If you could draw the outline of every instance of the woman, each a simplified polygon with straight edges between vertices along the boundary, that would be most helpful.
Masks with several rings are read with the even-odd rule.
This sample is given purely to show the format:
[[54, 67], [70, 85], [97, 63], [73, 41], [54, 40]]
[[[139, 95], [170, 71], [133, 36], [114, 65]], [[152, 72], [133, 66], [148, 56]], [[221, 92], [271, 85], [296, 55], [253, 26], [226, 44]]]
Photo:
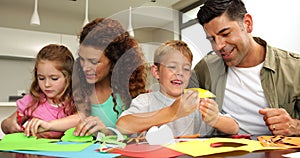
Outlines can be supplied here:
[[79, 56], [76, 61], [73, 79], [73, 92], [74, 100], [81, 114], [83, 114], [81, 123], [75, 129], [74, 135], [81, 135], [79, 136], [89, 135], [101, 130], [105, 130], [107, 126], [115, 128], [116, 122], [122, 111], [130, 105], [131, 99], [142, 93], [146, 92], [145, 88], [146, 76], [146, 67], [143, 54], [137, 43], [121, 25], [118, 21], [111, 19], [97, 18], [86, 25], [83, 29], [79, 36], [80, 45], [78, 54]]

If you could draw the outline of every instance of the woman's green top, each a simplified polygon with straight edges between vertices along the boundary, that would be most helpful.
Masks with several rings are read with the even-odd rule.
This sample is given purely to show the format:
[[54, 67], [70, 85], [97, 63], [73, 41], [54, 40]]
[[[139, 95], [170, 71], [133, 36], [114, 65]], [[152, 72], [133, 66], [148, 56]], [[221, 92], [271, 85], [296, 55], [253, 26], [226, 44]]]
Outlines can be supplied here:
[[108, 127], [116, 128], [116, 123], [118, 118], [121, 114], [122, 112], [122, 108], [121, 108], [124, 104], [119, 95], [115, 95], [117, 104], [116, 109], [119, 113], [117, 117], [117, 114], [113, 109], [114, 104], [113, 99], [113, 97], [111, 96], [102, 104], [92, 104], [91, 114], [92, 116], [96, 116], [100, 118], [103, 123]]

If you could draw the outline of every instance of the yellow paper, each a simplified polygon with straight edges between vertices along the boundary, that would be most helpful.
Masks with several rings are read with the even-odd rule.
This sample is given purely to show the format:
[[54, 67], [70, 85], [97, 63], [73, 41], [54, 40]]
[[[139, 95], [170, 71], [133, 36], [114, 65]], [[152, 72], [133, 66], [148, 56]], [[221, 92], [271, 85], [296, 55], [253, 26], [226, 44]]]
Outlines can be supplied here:
[[[246, 139], [242, 139], [222, 138], [213, 138], [204, 140], [199, 139], [193, 140], [186, 142], [181, 142], [169, 145], [167, 147], [173, 150], [181, 152], [195, 157], [200, 156], [222, 153], [234, 151], [245, 151], [250, 152], [260, 150], [267, 150], [278, 149], [280, 148], [268, 147], [263, 147], [260, 143], [259, 141], [252, 140]], [[236, 147], [211, 147], [212, 142], [213, 143], [219, 143], [222, 142], [231, 142], [236, 143], [245, 144], [244, 146]]]
[[200, 98], [215, 98], [216, 96], [214, 94], [207, 90], [200, 88], [187, 88], [189, 89], [184, 89], [184, 93], [185, 93], [189, 90], [191, 90], [198, 91], [199, 97]]

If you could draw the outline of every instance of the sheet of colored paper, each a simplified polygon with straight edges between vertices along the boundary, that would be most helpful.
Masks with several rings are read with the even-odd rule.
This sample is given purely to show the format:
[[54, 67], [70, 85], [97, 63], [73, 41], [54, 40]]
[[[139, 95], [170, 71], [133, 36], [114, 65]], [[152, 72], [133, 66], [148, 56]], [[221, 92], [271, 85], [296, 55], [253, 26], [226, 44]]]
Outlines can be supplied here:
[[211, 92], [207, 90], [200, 88], [187, 88], [189, 89], [184, 89], [184, 93], [185, 93], [189, 90], [199, 91], [198, 92], [199, 98], [215, 98], [216, 96]]
[[[241, 139], [221, 138], [210, 138], [212, 139], [202, 140], [193, 140], [185, 142], [181, 142], [166, 146], [169, 148], [192, 156], [201, 156], [227, 152], [236, 151], [246, 151], [250, 152], [258, 150], [266, 150], [277, 149], [279, 148], [267, 147], [263, 147], [258, 141], [246, 139]], [[211, 143], [212, 145], [214, 143], [228, 143], [245, 144], [245, 145], [237, 147], [231, 146], [227, 146], [221, 147], [223, 146], [217, 147], [211, 147]]]
[[75, 143], [61, 142], [60, 143], [58, 139], [44, 139], [42, 138], [38, 139], [35, 137], [25, 137], [23, 133], [16, 133], [12, 134], [9, 134], [5, 135], [3, 139], [0, 142], [0, 150], [31, 150], [52, 151], [81, 151], [91, 145], [93, 143]]
[[149, 158], [153, 157], [157, 158], [162, 157], [175, 157], [183, 155], [183, 153], [175, 151], [159, 145], [140, 144], [129, 144], [131, 145], [127, 145], [124, 149], [119, 149], [117, 148], [110, 151], [108, 152], [113, 153], [117, 153], [123, 155], [121, 156], [138, 157], [145, 157]]
[[58, 152], [40, 151], [22, 151], [24, 150], [18, 151], [11, 151], [13, 152], [27, 154], [41, 155], [45, 156], [62, 157], [82, 158], [86, 157], [93, 158], [103, 158], [101, 157], [110, 158], [120, 156], [120, 154], [105, 153], [101, 153], [96, 150], [99, 149], [99, 145], [101, 144], [93, 144], [91, 145], [85, 149], [81, 151], [77, 152]]

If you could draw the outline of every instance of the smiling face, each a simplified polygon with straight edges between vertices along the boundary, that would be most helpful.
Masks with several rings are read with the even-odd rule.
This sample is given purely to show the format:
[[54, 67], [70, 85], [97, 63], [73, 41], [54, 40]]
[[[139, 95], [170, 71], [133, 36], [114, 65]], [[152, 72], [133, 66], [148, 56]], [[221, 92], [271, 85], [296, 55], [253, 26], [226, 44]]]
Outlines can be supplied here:
[[182, 93], [184, 88], [186, 88], [188, 84], [190, 76], [191, 76], [191, 62], [183, 55], [179, 51], [175, 50], [172, 52], [167, 53], [161, 57], [161, 61], [159, 64], [159, 66], [153, 65], [151, 69], [154, 77], [159, 80], [160, 86], [160, 91], [165, 95], [172, 98], [176, 98], [180, 96]]
[[38, 63], [37, 68], [37, 76], [38, 84], [40, 88], [45, 95], [47, 99], [50, 103], [53, 103], [52, 100], [59, 95], [62, 95], [62, 93], [64, 90], [66, 86], [66, 79], [62, 72], [58, 70], [55, 66], [56, 66], [56, 63], [52, 61], [44, 60], [42, 60]]
[[81, 45], [79, 51], [78, 55], [79, 53], [80, 63], [82, 68], [85, 75], [86, 80], [89, 84], [93, 84], [101, 82], [105, 80], [110, 80], [110, 76], [109, 76], [111, 64], [110, 65], [110, 61], [104, 54], [104, 52], [98, 49], [96, 49], [90, 46], [87, 46]]
[[250, 48], [249, 39], [252, 38], [250, 34], [252, 31], [252, 19], [250, 15], [246, 14], [243, 19], [244, 20], [238, 21], [234, 21], [229, 19], [226, 13], [213, 19], [204, 25], [204, 29], [207, 35], [207, 39], [211, 42], [212, 48], [216, 53], [222, 57], [227, 66], [243, 66], [247, 60], [249, 53]]

